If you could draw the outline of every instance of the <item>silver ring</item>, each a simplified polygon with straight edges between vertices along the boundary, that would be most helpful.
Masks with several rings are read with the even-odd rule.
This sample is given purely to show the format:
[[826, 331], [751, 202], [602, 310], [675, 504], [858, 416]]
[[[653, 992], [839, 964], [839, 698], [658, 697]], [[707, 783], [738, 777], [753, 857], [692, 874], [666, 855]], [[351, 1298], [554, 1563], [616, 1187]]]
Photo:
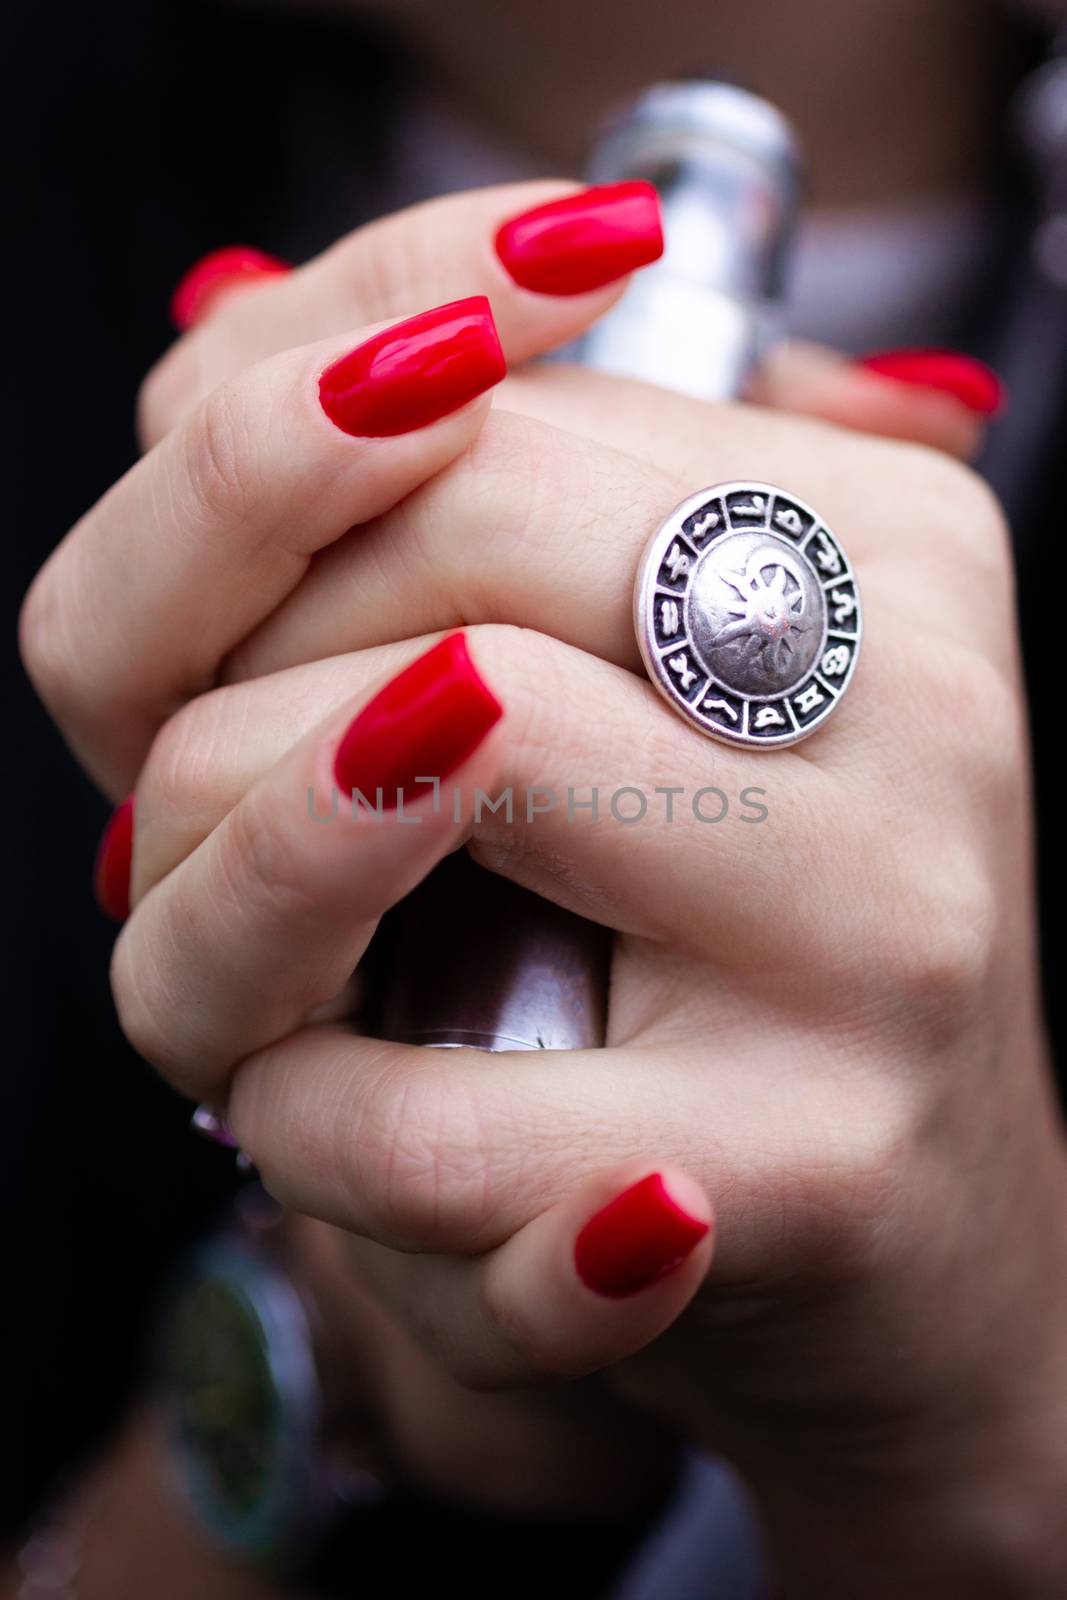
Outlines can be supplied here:
[[859, 587], [840, 541], [809, 505], [773, 485], [737, 480], [703, 489], [675, 508], [652, 537], [638, 569], [634, 605], [636, 635], [649, 677], [671, 707], [707, 736], [751, 748], [790, 745], [810, 735], [833, 713], [851, 682], [859, 654], [862, 630]]

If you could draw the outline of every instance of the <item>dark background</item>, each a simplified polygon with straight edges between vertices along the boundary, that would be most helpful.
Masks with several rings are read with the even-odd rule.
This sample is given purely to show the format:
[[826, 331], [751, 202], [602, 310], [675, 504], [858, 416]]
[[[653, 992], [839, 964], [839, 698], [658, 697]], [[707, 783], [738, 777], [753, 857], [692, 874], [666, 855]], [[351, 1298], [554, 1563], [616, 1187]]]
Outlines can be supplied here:
[[5, 310], [7, 550], [13, 707], [6, 764], [11, 895], [5, 968], [10, 984], [0, 1138], [5, 1245], [2, 1284], [6, 1357], [0, 1370], [0, 1538], [23, 1518], [59, 1465], [109, 1423], [137, 1372], [150, 1292], [183, 1240], [198, 1231], [232, 1185], [232, 1158], [187, 1134], [189, 1107], [158, 1083], [124, 1042], [113, 1017], [106, 974], [114, 931], [92, 902], [90, 867], [110, 807], [80, 772], [41, 710], [13, 654], [17, 607], [38, 566], [63, 533], [134, 460], [133, 405], [139, 380], [174, 335], [166, 318], [170, 290], [193, 259], [222, 242], [250, 241], [286, 259], [302, 259], [381, 208], [395, 56], [368, 34], [336, 44], [330, 22], [206, 5], [116, 1], [101, 7], [41, 5], [5, 23], [4, 147], [14, 158]]
[[[385, 206], [390, 130], [419, 71], [393, 40], [319, 17], [200, 4], [119, 0], [104, 7], [25, 5], [5, 24], [4, 147], [12, 155], [3, 349], [8, 414], [3, 478], [12, 641], [18, 602], [51, 546], [134, 459], [133, 402], [140, 379], [171, 337], [165, 310], [173, 283], [201, 252], [240, 241], [298, 261]], [[93, 852], [110, 808], [79, 772], [37, 704], [12, 653], [13, 713], [6, 733], [10, 915], [4, 968], [11, 981], [0, 1124], [5, 1359], [0, 1370], [0, 1538], [13, 1531], [58, 1472], [108, 1426], [138, 1374], [142, 1333], [153, 1288], [183, 1241], [200, 1230], [234, 1183], [230, 1158], [187, 1135], [189, 1108], [163, 1088], [125, 1045], [113, 1018], [106, 976], [113, 929], [94, 908], [89, 885]], [[1038, 741], [1047, 960], [1057, 946], [1062, 858], [1055, 749], [1063, 728], [1062, 486], [1067, 407], [1067, 323], [1062, 296], [1026, 287], [1033, 193], [1005, 138], [1002, 168], [989, 176], [1005, 224], [992, 235], [980, 297], [960, 312], [958, 347], [994, 358], [1026, 402], [1004, 424], [989, 469], [1008, 488], [1019, 541], [1021, 606]], [[1049, 984], [1057, 1036], [1063, 1039], [1064, 998]]]

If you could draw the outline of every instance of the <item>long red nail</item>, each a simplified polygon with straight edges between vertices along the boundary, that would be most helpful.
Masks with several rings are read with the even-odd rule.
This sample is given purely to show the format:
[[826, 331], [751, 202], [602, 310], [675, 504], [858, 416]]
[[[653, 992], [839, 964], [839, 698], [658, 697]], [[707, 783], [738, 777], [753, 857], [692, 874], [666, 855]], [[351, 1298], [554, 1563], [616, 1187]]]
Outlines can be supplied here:
[[594, 187], [536, 207], [506, 222], [496, 234], [496, 252], [512, 279], [523, 288], [545, 294], [565, 296], [592, 291], [660, 258], [664, 246], [659, 198], [654, 186], [642, 180]]
[[972, 357], [938, 349], [903, 349], [872, 354], [861, 359], [859, 365], [885, 377], [917, 387], [933, 389], [950, 395], [977, 415], [991, 416], [1003, 408], [1006, 397], [1003, 382], [990, 367]]
[[134, 798], [132, 794], [114, 811], [104, 831], [98, 847], [94, 871], [94, 886], [97, 902], [105, 913], [121, 922], [128, 917], [134, 816]]
[[222, 248], [205, 255], [185, 273], [174, 292], [170, 306], [171, 320], [179, 331], [186, 331], [202, 318], [217, 292], [237, 286], [242, 282], [291, 271], [290, 264], [250, 246], [236, 245]]
[[689, 1215], [669, 1196], [660, 1173], [653, 1173], [621, 1193], [586, 1223], [575, 1243], [575, 1266], [585, 1286], [606, 1297], [623, 1298], [647, 1288], [683, 1262], [709, 1230], [709, 1224]]
[[358, 790], [372, 806], [380, 788], [385, 809], [395, 809], [401, 798], [411, 800], [428, 791], [429, 785], [416, 783], [415, 779], [444, 779], [470, 756], [502, 714], [503, 708], [479, 675], [469, 655], [464, 634], [456, 633], [439, 642], [395, 677], [359, 713], [344, 734], [336, 752], [334, 770], [338, 787], [346, 795]]
[[394, 436], [421, 428], [460, 408], [502, 380], [507, 369], [488, 298], [476, 295], [419, 314], [377, 334], [326, 368], [320, 379], [320, 400], [327, 415], [343, 432], [362, 437]]

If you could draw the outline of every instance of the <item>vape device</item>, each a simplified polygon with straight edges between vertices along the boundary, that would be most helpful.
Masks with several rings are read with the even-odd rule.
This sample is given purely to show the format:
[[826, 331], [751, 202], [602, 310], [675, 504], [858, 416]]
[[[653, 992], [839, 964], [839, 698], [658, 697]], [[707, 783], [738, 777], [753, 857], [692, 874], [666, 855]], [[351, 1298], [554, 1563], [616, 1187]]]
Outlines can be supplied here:
[[785, 271], [797, 220], [800, 185], [798, 147], [788, 121], [770, 103], [732, 84], [707, 79], [654, 85], [606, 129], [593, 154], [587, 175], [593, 184], [642, 177], [658, 188], [663, 216], [665, 249], [661, 260], [637, 274], [621, 301], [577, 343], [576, 360], [598, 370], [639, 379], [703, 399], [726, 399], [740, 394], [752, 370], [783, 332]]
[[[660, 261], [637, 274], [621, 301], [563, 357], [603, 371], [640, 379], [709, 400], [737, 396], [767, 347], [782, 334], [784, 272], [797, 217], [799, 188], [797, 144], [788, 123], [771, 104], [732, 84], [702, 79], [659, 84], [646, 91], [607, 128], [592, 157], [587, 176], [594, 184], [641, 177], [654, 183], [661, 198], [666, 248]], [[448, 859], [394, 914], [395, 961], [386, 981], [380, 1031], [394, 1040], [440, 1047], [472, 1046], [488, 1050], [591, 1048], [604, 1043], [612, 934], [480, 867], [463, 852]], [[446, 946], [439, 935], [445, 925], [452, 930]]]

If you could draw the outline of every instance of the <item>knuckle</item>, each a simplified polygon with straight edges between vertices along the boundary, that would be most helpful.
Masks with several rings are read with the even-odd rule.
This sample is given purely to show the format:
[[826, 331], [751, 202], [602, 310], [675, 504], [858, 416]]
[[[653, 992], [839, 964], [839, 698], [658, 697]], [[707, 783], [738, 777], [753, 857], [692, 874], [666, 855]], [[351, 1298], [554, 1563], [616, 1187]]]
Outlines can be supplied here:
[[1001, 579], [1011, 570], [1010, 534], [1004, 513], [992, 489], [972, 467], [940, 452], [914, 447], [919, 460], [917, 466], [924, 519], [940, 538], [948, 536], [963, 557]]
[[1014, 649], [1004, 661], [976, 649], [943, 641], [938, 651], [924, 658], [921, 688], [922, 721], [929, 748], [944, 757], [940, 770], [944, 780], [956, 786], [965, 785], [965, 791], [1007, 810], [1022, 804], [1026, 785], [1028, 729], [1027, 710]]
[[135, 863], [134, 884], [138, 898], [180, 863], [214, 830], [240, 796], [235, 773], [243, 772], [233, 751], [233, 723], [224, 709], [232, 690], [218, 689], [186, 702], [157, 730], [137, 779], [136, 790], [140, 845]]
[[201, 400], [232, 376], [243, 371], [259, 355], [264, 341], [258, 334], [262, 326], [262, 315], [257, 306], [255, 318], [249, 323], [244, 304], [246, 295], [226, 296], [207, 321], [179, 338], [145, 375], [136, 398], [136, 422], [138, 438], [146, 449], [165, 437]]
[[335, 249], [346, 280], [357, 286], [358, 299], [376, 321], [409, 314], [414, 308], [425, 303], [433, 285], [440, 283], [447, 261], [442, 258], [436, 212], [443, 202], [434, 199], [399, 214], [368, 223], [347, 236]]
[[408, 1060], [399, 1068], [385, 1061], [375, 1082], [368, 1087], [365, 1071], [353, 1089], [352, 1103], [340, 1111], [333, 1156], [343, 1188], [359, 1197], [373, 1236], [394, 1247], [418, 1249], [451, 1248], [483, 1228], [490, 1215], [488, 1166], [476, 1108], [457, 1080], [459, 1074], [443, 1072], [437, 1061], [414, 1064]]
[[23, 601], [18, 621], [19, 652], [25, 671], [44, 705], [67, 735], [83, 736], [97, 727], [102, 718], [113, 718], [123, 685], [117, 683], [99, 646], [107, 637], [107, 618], [98, 616], [91, 599], [100, 591], [92, 573], [86, 571], [79, 523], [38, 574]]
[[256, 426], [258, 386], [252, 377], [242, 381], [225, 384], [212, 391], [202, 402], [181, 433], [180, 464], [186, 499], [183, 521], [214, 531], [220, 520], [240, 524], [246, 520], [262, 488], [263, 462], [256, 444], [264, 431]]
[[1027, 737], [1027, 714], [1021, 684], [1013, 671], [1005, 669], [985, 655], [972, 654], [958, 671], [948, 693], [944, 694], [942, 703], [958, 753], [964, 758], [975, 778], [1006, 779], [1021, 790], [1025, 774], [1025, 753]]
[[470, 629], [479, 657], [486, 661], [489, 683], [499, 685], [508, 709], [508, 729], [514, 767], [526, 776], [545, 768], [550, 775], [560, 772], [565, 723], [563, 711], [573, 693], [573, 681], [566, 670], [574, 653], [566, 646], [536, 631], [515, 624], [493, 623]]
[[787, 1185], [782, 1201], [786, 1217], [781, 1233], [792, 1268], [802, 1260], [814, 1282], [842, 1287], [878, 1273], [885, 1255], [903, 1234], [894, 1224], [910, 1208], [909, 1186], [929, 1139], [935, 1098], [912, 1082], [883, 1073], [868, 1085], [862, 1110], [853, 1107], [842, 1116], [838, 1107], [819, 1142], [819, 1154], [802, 1163]]
[[411, 308], [410, 292], [412, 287], [410, 249], [405, 228], [389, 227], [391, 219], [385, 218], [367, 224], [355, 230], [335, 246], [333, 254], [347, 281], [357, 287], [358, 301], [374, 319], [384, 321]]
[[230, 813], [217, 835], [215, 912], [225, 926], [231, 923], [237, 932], [252, 925], [261, 931], [275, 924], [290, 934], [307, 910], [314, 911], [317, 903], [316, 888], [300, 845], [299, 831], [283, 827], [279, 807], [262, 791], [254, 789]]
[[185, 703], [157, 730], [138, 779], [138, 800], [142, 815], [156, 817], [165, 813], [182, 815], [201, 807], [205, 793], [215, 789], [216, 733], [219, 721], [219, 696], [226, 691], [212, 691]]
[[[511, 413], [490, 412], [484, 425], [456, 463], [460, 502], [468, 506], [482, 536], [474, 548], [468, 540], [460, 554], [465, 611], [472, 621], [492, 621], [499, 612], [500, 577], [497, 544], [505, 558], [503, 571], [513, 570], [527, 539], [539, 540], [547, 516], [558, 515], [562, 482], [574, 453], [554, 448], [555, 432], [533, 419]], [[542, 548], [531, 570], [535, 572], [544, 565]], [[585, 504], [582, 493], [572, 494], [569, 504]]]
[[890, 975], [890, 1006], [895, 1018], [894, 1033], [927, 1060], [952, 1046], [980, 1020], [996, 961], [1000, 902], [986, 861], [974, 844], [941, 840], [936, 856], [925, 855], [900, 887], [899, 935], [895, 938], [886, 969]]
[[42, 701], [57, 715], [61, 714], [64, 705], [71, 696], [76, 677], [75, 664], [76, 658], [51, 564], [39, 574], [24, 599], [20, 610], [18, 630], [20, 656], [25, 670]]
[[[479, 802], [469, 849], [479, 864], [532, 885], [554, 882], [564, 903], [598, 904], [606, 920], [622, 911], [624, 892], [605, 875], [584, 865], [562, 831], [575, 816], [571, 805], [588, 805], [602, 774], [601, 762], [610, 770], [627, 770], [636, 748], [647, 756], [667, 719], [658, 716], [650, 696], [636, 695], [627, 719], [620, 718], [615, 675], [576, 661], [573, 648], [534, 630], [507, 624], [485, 624], [469, 630], [476, 661], [485, 664], [487, 680], [507, 707], [504, 763], [488, 805]], [[662, 771], [677, 771], [678, 735], [663, 758]], [[582, 672], [582, 717], [574, 715], [576, 672]], [[590, 744], [590, 720], [599, 732], [598, 741]]]
[[635, 507], [634, 483], [643, 482], [644, 468], [627, 466], [626, 459], [532, 416], [493, 410], [461, 459], [467, 476], [464, 491], [487, 504], [489, 514], [478, 519], [487, 539], [498, 539], [505, 571], [514, 560], [516, 550], [528, 544], [530, 558], [523, 567], [531, 581], [543, 577], [548, 595], [555, 595], [561, 575], [555, 562], [546, 561], [544, 530], [565, 516], [575, 535], [558, 560], [570, 570], [586, 542], [594, 553], [589, 558], [591, 568], [600, 561], [598, 550], [610, 538], [610, 549], [604, 552], [615, 565], [620, 561], [617, 529], [647, 518], [645, 506]]
[[170, 1079], [178, 1080], [184, 1056], [178, 1020], [182, 1010], [168, 977], [168, 964], [155, 959], [155, 945], [145, 938], [141, 929], [130, 923], [124, 928], [115, 945], [111, 965], [111, 988], [120, 1027], [136, 1053]]
[[474, 846], [477, 857], [487, 863], [517, 860], [545, 847], [548, 836], [547, 814], [565, 801], [559, 786], [576, 767], [567, 744], [571, 736], [566, 709], [573, 694], [573, 679], [568, 687], [564, 652], [566, 648], [536, 632], [512, 624], [486, 624], [470, 630], [478, 663], [485, 663], [487, 679], [507, 707], [507, 763], [498, 783], [497, 796], [506, 789], [511, 791], [511, 810], [485, 811], [478, 817]]
[[582, 464], [586, 454], [570, 437], [540, 419], [515, 412], [491, 412], [483, 427], [468, 447], [467, 458], [472, 478], [489, 485], [495, 493], [502, 488], [518, 494], [523, 507], [549, 492], [558, 473], [573, 471], [572, 460]]

